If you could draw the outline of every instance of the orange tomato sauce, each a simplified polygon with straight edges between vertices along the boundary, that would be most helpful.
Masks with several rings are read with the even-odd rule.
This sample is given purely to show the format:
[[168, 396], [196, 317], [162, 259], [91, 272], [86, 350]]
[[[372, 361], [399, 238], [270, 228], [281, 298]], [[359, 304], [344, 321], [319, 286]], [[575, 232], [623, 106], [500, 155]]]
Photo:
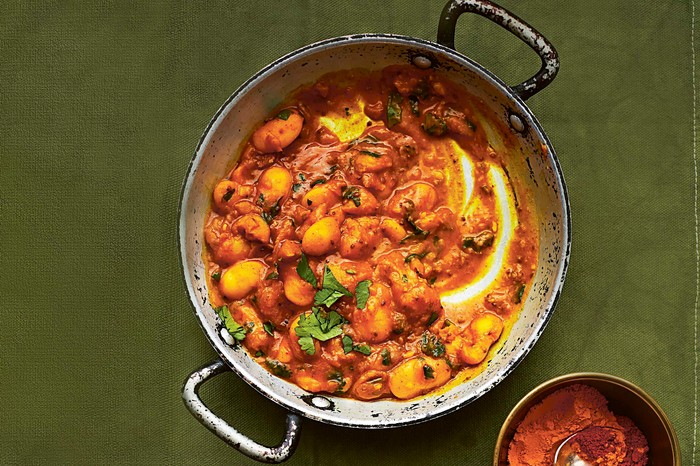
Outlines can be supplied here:
[[311, 392], [327, 392], [363, 400], [386, 398], [409, 399], [439, 389], [459, 374], [478, 375], [521, 309], [537, 265], [538, 232], [528, 194], [507, 177], [508, 154], [494, 150], [481, 123], [480, 101], [436, 72], [400, 65], [373, 72], [357, 70], [331, 74], [294, 92], [248, 139], [234, 168], [216, 185], [204, 233], [210, 297], [230, 333], [267, 369]]

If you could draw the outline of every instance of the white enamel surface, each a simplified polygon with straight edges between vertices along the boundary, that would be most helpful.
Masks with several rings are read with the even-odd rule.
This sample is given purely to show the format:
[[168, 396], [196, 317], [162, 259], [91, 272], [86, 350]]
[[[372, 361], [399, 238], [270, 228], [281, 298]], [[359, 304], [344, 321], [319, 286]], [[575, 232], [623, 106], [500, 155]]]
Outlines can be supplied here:
[[[507, 97], [504, 86], [455, 53], [434, 44], [401, 37], [377, 35], [335, 39], [304, 49], [268, 68], [244, 85], [218, 113], [200, 144], [183, 187], [180, 223], [180, 245], [186, 285], [197, 317], [214, 348], [240, 376], [267, 397], [288, 408], [322, 422], [363, 428], [382, 428], [418, 422], [449, 412], [479, 397], [505, 377], [530, 349], [546, 324], [560, 287], [568, 254], [568, 216], [563, 185], [557, 175], [558, 167], [550, 149], [542, 154], [542, 144], [548, 145], [536, 132], [537, 125], [524, 105]], [[489, 117], [507, 124], [508, 112], [519, 112], [530, 131], [518, 140], [520, 145], [512, 149], [512, 162], [508, 167], [510, 178], [519, 180], [532, 191], [540, 223], [539, 266], [521, 316], [503, 347], [494, 357], [485, 371], [475, 378], [442, 393], [415, 400], [366, 402], [328, 396], [330, 408], [319, 408], [311, 402], [307, 392], [269, 373], [240, 348], [234, 348], [223, 339], [217, 329], [219, 321], [209, 302], [202, 258], [204, 220], [214, 184], [234, 165], [240, 147], [255, 125], [297, 87], [314, 81], [325, 73], [356, 67], [378, 69], [397, 63], [409, 63], [419, 54], [427, 55], [443, 74], [464, 86], [491, 109]], [[490, 139], [500, 137], [497, 127]]]
[[[505, 175], [501, 169], [494, 166], [489, 169], [489, 177], [494, 189], [497, 207], [497, 215], [499, 227], [494, 242], [491, 255], [488, 259], [485, 273], [477, 278], [474, 282], [467, 284], [460, 288], [441, 295], [441, 302], [446, 306], [464, 304], [482, 295], [490, 287], [503, 271], [502, 266], [511, 240], [513, 236], [516, 216], [514, 202], [507, 189]], [[465, 206], [468, 210], [469, 203]]]

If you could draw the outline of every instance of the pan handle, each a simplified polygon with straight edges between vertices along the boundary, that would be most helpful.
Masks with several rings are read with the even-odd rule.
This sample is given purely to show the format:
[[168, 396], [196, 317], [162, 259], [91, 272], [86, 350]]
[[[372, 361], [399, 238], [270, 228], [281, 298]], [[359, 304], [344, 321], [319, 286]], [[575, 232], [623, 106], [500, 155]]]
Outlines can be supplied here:
[[287, 414], [286, 425], [286, 431], [283, 441], [276, 447], [266, 447], [256, 442], [239, 432], [211, 411], [203, 402], [198, 394], [200, 386], [209, 379], [230, 369], [220, 359], [195, 371], [187, 377], [184, 383], [182, 394], [184, 403], [191, 413], [206, 427], [229, 445], [251, 458], [261, 462], [270, 463], [280, 463], [288, 459], [294, 452], [298, 443], [301, 430], [301, 417], [291, 412]]
[[454, 50], [455, 29], [458, 18], [464, 13], [475, 13], [488, 19], [509, 31], [529, 46], [540, 56], [542, 63], [540, 70], [532, 77], [519, 85], [512, 87], [512, 91], [522, 99], [526, 100], [547, 86], [555, 78], [560, 64], [557, 52], [550, 42], [536, 30], [520, 18], [501, 7], [487, 0], [450, 0], [444, 8], [438, 26], [437, 42]]

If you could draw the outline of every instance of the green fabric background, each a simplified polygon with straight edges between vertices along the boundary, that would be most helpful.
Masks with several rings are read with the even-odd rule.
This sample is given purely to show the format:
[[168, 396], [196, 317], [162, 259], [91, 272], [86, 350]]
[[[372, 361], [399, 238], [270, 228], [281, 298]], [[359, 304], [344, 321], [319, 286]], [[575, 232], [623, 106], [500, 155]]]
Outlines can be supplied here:
[[[215, 111], [244, 80], [269, 62], [301, 46], [324, 38], [359, 32], [388, 32], [434, 40], [442, 0], [370, 1], [289, 0], [285, 2], [2, 2], [0, 9], [0, 292], [0, 464], [252, 464], [207, 431], [187, 412], [180, 399], [181, 382], [191, 370], [215, 358], [193, 314], [181, 279], [176, 248], [176, 214], [181, 183], [198, 139]], [[298, 450], [289, 465], [409, 464], [489, 465], [498, 430], [510, 409], [532, 387], [554, 376], [575, 371], [601, 371], [624, 377], [642, 386], [664, 407], [679, 435], [685, 465], [693, 463], [696, 259], [691, 32], [691, 4], [686, 1], [597, 0], [593, 1], [502, 0], [504, 5], [542, 31], [559, 50], [562, 66], [555, 83], [528, 102], [556, 147], [569, 189], [573, 221], [573, 247], [568, 277], [557, 311], [534, 350], [504, 382], [473, 404], [431, 423], [388, 431], [358, 431], [306, 421]], [[229, 373], [208, 384], [201, 392], [212, 408], [255, 439], [273, 444], [283, 432], [284, 411]], [[463, 17], [458, 24], [457, 47], [514, 85], [538, 69], [537, 57], [508, 33], [478, 17]]]

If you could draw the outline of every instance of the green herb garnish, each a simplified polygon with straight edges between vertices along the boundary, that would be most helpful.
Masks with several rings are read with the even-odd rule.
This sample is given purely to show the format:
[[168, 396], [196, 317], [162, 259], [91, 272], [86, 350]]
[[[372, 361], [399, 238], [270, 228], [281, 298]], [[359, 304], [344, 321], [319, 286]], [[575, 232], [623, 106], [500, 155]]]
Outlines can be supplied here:
[[360, 150], [359, 152], [362, 154], [370, 156], [376, 158], [380, 158], [381, 156], [381, 154], [367, 150]]
[[344, 296], [348, 297], [352, 297], [352, 293], [350, 291], [337, 281], [330, 268], [326, 265], [324, 268], [324, 274], [323, 278], [322, 289], [317, 292], [314, 297], [314, 304], [318, 306], [321, 305], [328, 307], [332, 306], [335, 302]]
[[300, 183], [295, 183], [292, 185], [292, 189], [295, 193], [302, 189], [303, 185]]
[[334, 370], [328, 374], [328, 380], [334, 382], [338, 383], [339, 386], [337, 387], [336, 392], [341, 392], [345, 386], [346, 385], [346, 381], [343, 376], [342, 372], [338, 370]]
[[513, 303], [517, 304], [521, 303], [524, 293], [525, 289], [525, 284], [520, 284], [513, 298]]
[[432, 112], [427, 112], [425, 116], [425, 121], [422, 127], [427, 133], [433, 136], [441, 136], [447, 132], [447, 126], [445, 121], [440, 118]]
[[387, 350], [389, 349], [384, 348], [381, 352], [382, 362], [383, 365], [387, 366], [391, 365], [391, 353]]
[[310, 184], [310, 187], [313, 187], [320, 184], [325, 184], [327, 180], [320, 178], [314, 181]]
[[220, 282], [221, 274], [220, 272], [216, 272], [211, 275], [211, 277], [212, 279], [218, 282], [219, 280]]
[[437, 312], [433, 312], [430, 316], [427, 323], [427, 327], [431, 325], [438, 319], [439, 315]]
[[314, 287], [318, 286], [317, 278], [311, 269], [309, 265], [307, 257], [302, 253], [300, 261], [296, 268], [297, 274], [304, 280], [309, 283]]
[[263, 327], [265, 331], [265, 332], [272, 336], [274, 336], [274, 333], [273, 333], [276, 327], [275, 326], [272, 322], [268, 321], [263, 324]]
[[256, 351], [255, 356], [256, 357], [262, 357], [266, 354], [261, 350], [257, 350], [259, 351]]
[[278, 215], [281, 209], [280, 204], [281, 198], [279, 198], [274, 205], [270, 207], [267, 211], [265, 211], [261, 214], [262, 218], [267, 222], [265, 223], [271, 224], [274, 217]]
[[346, 355], [352, 351], [355, 351], [367, 356], [371, 353], [371, 349], [369, 345], [365, 344], [355, 345], [350, 337], [345, 334], [342, 339], [343, 350]]
[[343, 189], [342, 196], [343, 199], [351, 200], [355, 205], [356, 207], [360, 207], [361, 203], [361, 196], [359, 187], [354, 186], [350, 186]]
[[492, 231], [488, 230], [484, 230], [476, 235], [464, 237], [462, 247], [465, 248], [470, 248], [477, 252], [481, 252], [483, 249], [492, 245], [494, 240], [495, 235]]
[[271, 280], [278, 279], [279, 277], [279, 273], [277, 272], [272, 272], [267, 275], [266, 280]]
[[288, 109], [285, 109], [283, 110], [277, 114], [277, 118], [287, 121], [292, 112]]
[[430, 251], [425, 251], [421, 253], [413, 253], [408, 255], [405, 259], [405, 263], [408, 264], [414, 259], [423, 259], [429, 252]]
[[231, 190], [227, 190], [227, 191], [222, 197], [223, 201], [228, 202], [232, 197], [235, 192], [235, 189], [229, 189]]
[[410, 95], [409, 98], [409, 102], [411, 110], [414, 115], [419, 116], [420, 114], [418, 97], [414, 95]]
[[242, 341], [245, 337], [247, 332], [245, 328], [236, 322], [233, 318], [228, 307], [225, 305], [214, 309], [215, 311], [223, 322], [224, 326], [230, 335], [237, 341]]
[[364, 309], [368, 299], [370, 295], [369, 290], [370, 285], [371, 287], [372, 281], [368, 279], [359, 282], [356, 287], [355, 291], [357, 308], [360, 309]]
[[401, 122], [402, 116], [402, 110], [400, 105], [403, 99], [399, 93], [392, 91], [388, 98], [386, 113], [387, 119], [387, 127], [390, 128]]
[[311, 355], [315, 354], [315, 347], [313, 341], [314, 338], [320, 341], [326, 341], [342, 334], [341, 324], [348, 322], [342, 316], [335, 311], [331, 311], [326, 314], [318, 308], [312, 308], [311, 315], [301, 314], [298, 325], [295, 329], [295, 332], [299, 338], [299, 344], [302, 350]]
[[291, 371], [289, 367], [285, 364], [273, 359], [266, 359], [266, 363], [268, 367], [274, 375], [276, 375], [280, 377], [287, 378], [291, 376]]
[[423, 365], [423, 369], [424, 377], [427, 379], [433, 379], [434, 377], [434, 369], [430, 366], [426, 364]]
[[442, 357], [445, 353], [445, 347], [443, 342], [435, 335], [427, 331], [423, 333], [421, 340], [421, 348], [422, 352], [429, 356], [436, 357]]

